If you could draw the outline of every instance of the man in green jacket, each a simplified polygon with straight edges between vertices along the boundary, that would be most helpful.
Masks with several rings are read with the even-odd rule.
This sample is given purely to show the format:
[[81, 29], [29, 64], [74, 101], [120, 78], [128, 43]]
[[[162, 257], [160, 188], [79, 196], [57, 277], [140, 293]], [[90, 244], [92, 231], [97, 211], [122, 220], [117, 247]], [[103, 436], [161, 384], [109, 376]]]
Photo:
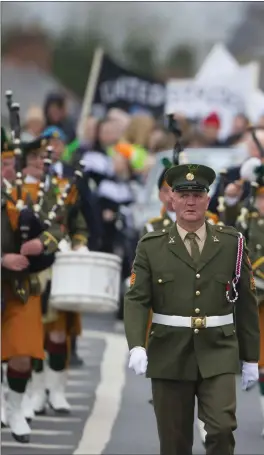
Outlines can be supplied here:
[[[259, 337], [258, 310], [252, 271], [243, 237], [232, 227], [212, 225], [205, 221], [205, 215], [209, 202], [208, 191], [215, 178], [215, 172], [206, 166], [190, 165], [174, 166], [166, 172], [166, 180], [173, 191], [173, 207], [176, 213], [177, 222], [166, 228], [146, 234], [139, 242], [133, 267], [129, 289], [125, 298], [125, 327], [130, 353], [129, 367], [139, 374], [145, 374], [152, 382], [152, 392], [160, 442], [160, 455], [191, 455], [193, 442], [193, 428], [195, 395], [198, 399], [198, 417], [205, 423], [206, 439], [205, 443], [207, 455], [233, 454], [235, 445], [233, 431], [237, 428], [235, 378], [242, 360], [242, 388], [247, 391], [258, 381]], [[145, 339], [150, 308], [153, 312], [152, 326], [146, 352]]]

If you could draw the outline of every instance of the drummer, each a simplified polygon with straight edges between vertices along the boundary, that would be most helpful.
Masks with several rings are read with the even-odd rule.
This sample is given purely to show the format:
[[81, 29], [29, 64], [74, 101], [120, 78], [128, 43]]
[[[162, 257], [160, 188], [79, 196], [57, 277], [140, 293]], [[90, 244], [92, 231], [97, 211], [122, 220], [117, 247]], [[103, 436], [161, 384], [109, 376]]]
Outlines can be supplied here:
[[[32, 378], [31, 404], [35, 413], [40, 414], [45, 412], [47, 398], [45, 389], [49, 390], [48, 403], [55, 412], [70, 413], [70, 406], [66, 398], [65, 392], [67, 371], [67, 364], [69, 356], [70, 344], [70, 336], [78, 336], [81, 332], [81, 322], [79, 313], [62, 311], [58, 311], [54, 320], [44, 324], [46, 336], [46, 343], [45, 347], [48, 354], [48, 366], [44, 368], [44, 364], [41, 360], [35, 363]], [[87, 227], [80, 211], [79, 198], [77, 190], [73, 188], [67, 201], [67, 205], [62, 210], [60, 218], [57, 220], [58, 232], [63, 233], [64, 240], [70, 241], [70, 247], [75, 250], [82, 248], [87, 248]], [[43, 213], [47, 213], [57, 201], [57, 197], [61, 192], [68, 180], [59, 178], [52, 178], [51, 187], [45, 191], [43, 206]], [[33, 141], [27, 148], [27, 173], [29, 170], [29, 162], [33, 155], [42, 154], [43, 150], [42, 147], [36, 148], [37, 141]], [[46, 291], [50, 287], [50, 283], [46, 283]], [[50, 308], [47, 309], [49, 315]]]

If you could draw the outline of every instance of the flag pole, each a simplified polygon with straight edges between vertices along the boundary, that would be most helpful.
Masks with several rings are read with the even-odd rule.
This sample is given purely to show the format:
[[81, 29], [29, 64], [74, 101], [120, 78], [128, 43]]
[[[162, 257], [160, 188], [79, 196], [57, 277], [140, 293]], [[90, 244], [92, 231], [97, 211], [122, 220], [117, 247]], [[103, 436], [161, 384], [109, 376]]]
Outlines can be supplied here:
[[84, 119], [90, 114], [93, 101], [99, 76], [101, 70], [104, 53], [104, 49], [98, 46], [94, 53], [92, 65], [89, 74], [85, 92], [81, 113], [78, 122], [77, 131], [77, 135], [80, 139], [83, 133]]

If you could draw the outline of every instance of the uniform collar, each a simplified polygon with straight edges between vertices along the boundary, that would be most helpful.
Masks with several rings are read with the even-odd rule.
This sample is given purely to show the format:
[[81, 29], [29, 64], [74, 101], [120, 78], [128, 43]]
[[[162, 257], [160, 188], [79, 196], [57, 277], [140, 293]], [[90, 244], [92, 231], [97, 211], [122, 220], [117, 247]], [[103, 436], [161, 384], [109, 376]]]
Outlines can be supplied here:
[[[205, 223], [194, 233], [196, 234], [198, 238], [201, 242], [205, 240], [206, 236], [206, 225]], [[176, 224], [178, 232], [183, 241], [188, 233], [188, 232], [177, 224]]]

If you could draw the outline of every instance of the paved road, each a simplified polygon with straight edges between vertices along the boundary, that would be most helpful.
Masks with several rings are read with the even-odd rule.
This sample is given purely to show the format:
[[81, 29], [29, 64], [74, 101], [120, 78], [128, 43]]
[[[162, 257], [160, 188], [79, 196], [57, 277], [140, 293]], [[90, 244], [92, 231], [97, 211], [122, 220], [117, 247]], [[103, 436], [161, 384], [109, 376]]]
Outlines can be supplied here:
[[[159, 454], [156, 426], [152, 406], [148, 404], [148, 400], [151, 396], [149, 381], [141, 377], [137, 377], [127, 369], [127, 348], [122, 323], [117, 323], [112, 315], [100, 314], [86, 316], [84, 320], [84, 333], [79, 342], [79, 353], [86, 360], [83, 368], [69, 371], [69, 380], [67, 388], [67, 396], [72, 406], [72, 413], [70, 417], [58, 417], [49, 409], [46, 416], [36, 418], [32, 424], [32, 432], [31, 443], [27, 445], [20, 445], [13, 440], [8, 429], [2, 430], [2, 455], [60, 455], [103, 454], [108, 455]], [[261, 426], [261, 415], [258, 400], [257, 388], [245, 394], [240, 391], [238, 377], [238, 415], [239, 427], [236, 433], [237, 444], [236, 455], [255, 455], [264, 454], [264, 439], [260, 438]], [[198, 455], [204, 452], [195, 429], [195, 441], [193, 453]]]

